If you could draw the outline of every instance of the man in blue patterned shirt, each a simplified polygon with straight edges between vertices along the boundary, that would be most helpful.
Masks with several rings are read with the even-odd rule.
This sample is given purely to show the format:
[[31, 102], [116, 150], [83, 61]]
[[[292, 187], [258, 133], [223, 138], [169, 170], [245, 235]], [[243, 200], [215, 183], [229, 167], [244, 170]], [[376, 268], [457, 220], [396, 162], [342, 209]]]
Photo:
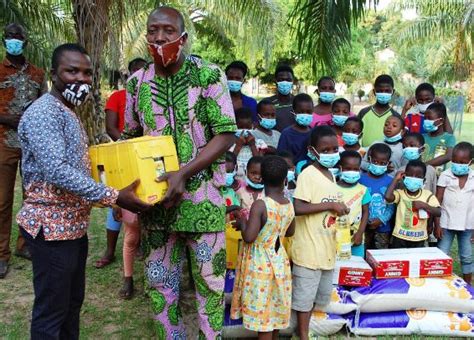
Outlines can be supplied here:
[[91, 177], [91, 171], [88, 153], [87, 136], [79, 119], [72, 109], [86, 101], [92, 84], [92, 68], [90, 58], [81, 46], [74, 44], [66, 44], [55, 48], [52, 59], [52, 76], [53, 88], [30, 106], [23, 115], [18, 130], [22, 151], [22, 169], [24, 178], [25, 194], [24, 204], [17, 216], [17, 221], [32, 255], [35, 298], [32, 316], [31, 339], [79, 339], [79, 313], [84, 298], [85, 278], [85, 266], [88, 248], [87, 230], [92, 203], [97, 202], [107, 206], [115, 204], [134, 212], [146, 211], [150, 206], [137, 198], [134, 192], [138, 181], [120, 191], [95, 182]]

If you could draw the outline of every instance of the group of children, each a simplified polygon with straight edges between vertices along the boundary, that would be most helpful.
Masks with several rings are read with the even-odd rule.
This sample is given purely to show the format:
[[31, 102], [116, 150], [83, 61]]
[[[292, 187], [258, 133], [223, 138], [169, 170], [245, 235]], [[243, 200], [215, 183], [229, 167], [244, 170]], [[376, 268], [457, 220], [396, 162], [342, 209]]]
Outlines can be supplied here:
[[[236, 109], [237, 132], [235, 145], [226, 155], [226, 186], [223, 193], [226, 199], [229, 226], [241, 231], [243, 239], [237, 264], [230, 318], [242, 318], [246, 328], [259, 332], [259, 339], [276, 339], [279, 330], [288, 327], [292, 309], [296, 312], [298, 335], [307, 340], [311, 311], [329, 303], [332, 290], [332, 277], [336, 259], [336, 229], [339, 216], [347, 216], [350, 225], [352, 238], [352, 254], [364, 257], [366, 249], [425, 247], [430, 242], [449, 254], [454, 237], [458, 240], [463, 278], [470, 284], [472, 271], [471, 248], [471, 233], [474, 228], [474, 172], [470, 166], [474, 155], [473, 146], [466, 141], [456, 145], [445, 107], [435, 95], [434, 88], [428, 84], [421, 84], [416, 91], [415, 98], [408, 101], [401, 116], [389, 105], [394, 85], [390, 76], [379, 76], [374, 85], [376, 103], [355, 116], [348, 101], [342, 98], [335, 99], [334, 81], [326, 76], [319, 81], [319, 104], [315, 108], [309, 94], [299, 94], [294, 97], [292, 105], [295, 123], [279, 132], [273, 129], [276, 124], [275, 109], [271, 101], [263, 100], [257, 105], [257, 121], [253, 123], [251, 112], [244, 108]], [[417, 113], [406, 113], [414, 105]], [[332, 109], [326, 113], [321, 108]]]

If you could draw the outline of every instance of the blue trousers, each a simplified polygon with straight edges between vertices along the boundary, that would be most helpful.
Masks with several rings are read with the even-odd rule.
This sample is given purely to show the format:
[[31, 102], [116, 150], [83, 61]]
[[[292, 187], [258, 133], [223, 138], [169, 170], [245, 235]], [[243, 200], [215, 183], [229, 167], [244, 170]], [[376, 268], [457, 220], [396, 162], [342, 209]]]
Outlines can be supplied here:
[[462, 274], [468, 274], [472, 273], [472, 248], [471, 241], [472, 230], [459, 231], [455, 230], [449, 230], [443, 228], [443, 235], [442, 239], [438, 241], [438, 248], [445, 253], [449, 255], [452, 244], [455, 236], [457, 237], [458, 251], [460, 259]]
[[84, 299], [85, 283], [85, 268], [88, 250], [88, 240], [87, 235], [79, 239], [59, 241], [45, 241], [42, 231], [34, 238], [21, 227], [21, 232], [32, 255], [33, 275], [33, 281], [35, 297], [32, 314], [31, 335], [31, 340], [68, 339], [79, 339], [80, 310]]

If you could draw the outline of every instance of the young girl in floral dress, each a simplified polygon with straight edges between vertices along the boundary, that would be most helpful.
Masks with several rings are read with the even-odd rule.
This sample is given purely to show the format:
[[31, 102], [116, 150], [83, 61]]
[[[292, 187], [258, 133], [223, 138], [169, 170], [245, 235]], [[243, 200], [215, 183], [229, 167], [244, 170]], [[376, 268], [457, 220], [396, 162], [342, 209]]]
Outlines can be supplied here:
[[287, 254], [281, 242], [282, 237], [293, 235], [295, 227], [293, 205], [284, 195], [284, 186], [288, 168], [287, 162], [283, 158], [276, 156], [269, 156], [264, 159], [261, 168], [262, 179], [265, 187], [265, 197], [254, 202], [250, 210], [248, 221], [244, 219], [239, 221], [244, 242], [239, 255], [231, 309], [231, 319], [243, 318], [243, 324], [245, 328], [258, 332], [259, 339], [277, 339], [279, 330], [287, 328], [289, 324], [291, 311], [291, 270]]

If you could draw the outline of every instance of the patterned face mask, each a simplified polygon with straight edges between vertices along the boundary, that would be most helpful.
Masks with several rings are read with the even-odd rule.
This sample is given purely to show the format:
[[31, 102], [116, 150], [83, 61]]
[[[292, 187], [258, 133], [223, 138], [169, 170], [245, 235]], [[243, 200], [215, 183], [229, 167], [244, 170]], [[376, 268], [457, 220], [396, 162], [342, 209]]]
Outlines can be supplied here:
[[75, 106], [79, 106], [84, 103], [90, 93], [91, 87], [89, 84], [79, 83], [71, 83], [65, 85], [65, 89], [63, 90], [62, 95], [66, 101], [70, 103]]

